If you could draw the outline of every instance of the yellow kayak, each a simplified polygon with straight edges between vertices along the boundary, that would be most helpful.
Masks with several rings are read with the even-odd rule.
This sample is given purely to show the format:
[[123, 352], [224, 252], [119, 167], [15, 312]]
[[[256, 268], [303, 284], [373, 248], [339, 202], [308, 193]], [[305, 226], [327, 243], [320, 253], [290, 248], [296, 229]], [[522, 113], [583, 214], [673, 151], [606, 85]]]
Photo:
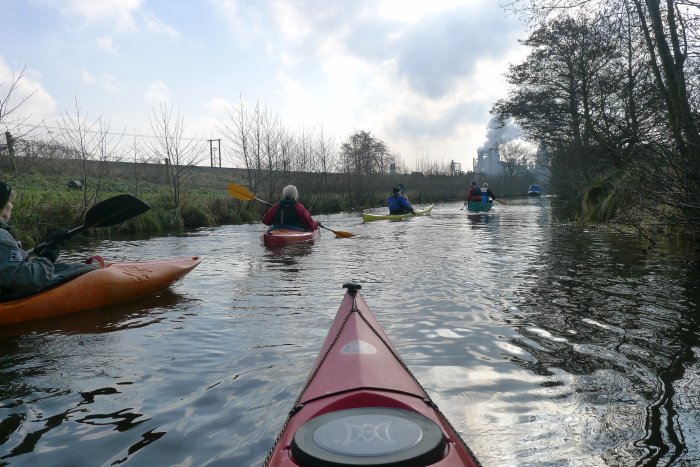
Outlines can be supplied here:
[[379, 220], [386, 220], [401, 221], [409, 219], [416, 216], [421, 216], [430, 215], [430, 214], [434, 205], [430, 205], [423, 209], [415, 209], [415, 215], [410, 213], [408, 214], [397, 214], [393, 215], [389, 214], [376, 214], [362, 213], [363, 222], [367, 222]]

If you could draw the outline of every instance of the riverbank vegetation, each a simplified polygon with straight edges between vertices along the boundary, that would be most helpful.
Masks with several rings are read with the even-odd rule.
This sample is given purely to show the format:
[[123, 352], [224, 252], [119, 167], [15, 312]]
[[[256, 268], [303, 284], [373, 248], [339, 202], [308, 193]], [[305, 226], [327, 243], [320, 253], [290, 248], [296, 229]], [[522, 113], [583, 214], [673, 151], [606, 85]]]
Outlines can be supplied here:
[[[227, 135], [230, 152], [228, 164], [239, 168], [221, 167], [221, 159], [199, 139], [186, 137], [184, 117], [166, 103], [151, 112], [151, 135], [128, 135], [111, 131], [109, 122], [102, 118], [92, 121], [85, 117], [76, 101], [74, 109], [66, 113], [50, 132], [35, 128], [25, 131], [26, 126], [0, 112], [0, 122], [15, 132], [6, 131], [6, 144], [0, 144], [0, 179], [8, 182], [18, 194], [12, 223], [18, 236], [28, 245], [40, 240], [53, 228], [79, 224], [84, 213], [97, 202], [119, 193], [129, 193], [144, 200], [153, 209], [117, 228], [122, 231], [156, 233], [190, 228], [256, 221], [267, 207], [262, 203], [236, 201], [227, 194], [227, 183], [234, 182], [246, 186], [261, 200], [276, 202], [286, 184], [295, 184], [299, 190], [301, 202], [315, 215], [384, 206], [393, 186], [401, 182], [406, 188], [407, 197], [416, 205], [465, 199], [468, 186], [473, 179], [480, 184], [488, 180], [491, 189], [500, 196], [524, 195], [534, 179], [527, 171], [512, 170], [496, 176], [466, 173], [431, 162], [418, 163], [422, 170], [409, 171], [398, 155], [391, 152], [387, 144], [366, 131], [357, 131], [339, 146], [321, 131], [292, 133], [277, 119], [258, 105], [247, 107], [242, 103], [221, 122], [221, 131]], [[208, 157], [211, 167], [205, 167]]]
[[507, 77], [512, 89], [508, 97], [495, 103], [492, 111], [503, 120], [513, 119], [523, 130], [526, 138], [537, 144], [548, 157], [551, 176], [550, 189], [570, 204], [572, 213], [587, 221], [634, 227], [639, 234], [653, 242], [663, 238], [674, 238], [697, 249], [700, 245], [700, 5], [697, 1], [619, 0], [517, 0], [501, 2], [506, 9], [527, 18], [531, 25], [530, 36], [522, 42], [532, 50], [522, 63], [511, 65]]
[[[176, 202], [171, 183], [172, 168], [165, 164], [93, 161], [59, 157], [52, 158], [23, 156], [15, 158], [13, 171], [3, 170], [1, 178], [9, 183], [17, 194], [11, 223], [18, 237], [27, 248], [42, 240], [52, 229], [79, 226], [85, 211], [101, 200], [123, 193], [132, 194], [152, 206], [149, 211], [119, 226], [94, 230], [91, 235], [108, 235], [114, 232], [128, 233], [133, 232], [159, 234], [200, 227], [257, 222], [267, 206], [261, 203], [238, 201], [227, 194], [227, 183], [232, 182], [258, 189], [257, 196], [263, 200], [278, 201], [284, 184], [293, 183], [298, 187], [301, 200], [314, 215], [359, 210], [383, 206], [394, 184], [401, 183], [408, 188], [408, 196], [415, 205], [464, 199], [467, 186], [475, 176], [471, 174], [446, 175], [402, 174], [371, 174], [356, 176], [340, 173], [291, 172], [279, 178], [276, 188], [268, 190], [268, 185], [249, 178], [247, 169], [200, 167], [196, 166], [180, 167], [179, 194]], [[498, 194], [513, 195], [526, 192], [528, 180], [491, 177], [488, 182]], [[82, 181], [75, 179], [77, 167], [84, 169]], [[39, 147], [37, 154], [47, 154], [47, 148]], [[79, 190], [73, 182], [80, 182]], [[503, 193], [496, 191], [503, 187]]]

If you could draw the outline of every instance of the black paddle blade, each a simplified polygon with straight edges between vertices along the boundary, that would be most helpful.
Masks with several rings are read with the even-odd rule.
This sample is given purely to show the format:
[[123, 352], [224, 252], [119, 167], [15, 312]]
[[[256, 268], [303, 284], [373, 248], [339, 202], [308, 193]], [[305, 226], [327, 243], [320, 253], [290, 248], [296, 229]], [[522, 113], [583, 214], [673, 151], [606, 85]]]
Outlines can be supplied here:
[[134, 217], [151, 209], [146, 203], [135, 197], [127, 194], [121, 194], [98, 203], [87, 211], [83, 225], [85, 229], [96, 227], [106, 227], [118, 224]]
[[84, 224], [67, 231], [62, 238], [53, 239], [52, 241], [39, 244], [34, 248], [26, 252], [30, 254], [35, 251], [39, 251], [48, 244], [57, 244], [68, 239], [77, 234], [94, 227], [107, 227], [115, 225], [125, 221], [149, 210], [150, 208], [147, 204], [135, 197], [127, 194], [122, 194], [108, 199], [96, 204], [86, 212]]

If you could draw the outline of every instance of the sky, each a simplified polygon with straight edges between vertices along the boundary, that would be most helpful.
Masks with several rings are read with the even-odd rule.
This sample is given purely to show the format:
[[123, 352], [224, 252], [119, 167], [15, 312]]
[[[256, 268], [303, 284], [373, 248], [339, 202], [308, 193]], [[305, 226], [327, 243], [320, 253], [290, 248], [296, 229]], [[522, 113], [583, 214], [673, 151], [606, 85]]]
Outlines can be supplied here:
[[[235, 106], [259, 104], [278, 116], [288, 130], [321, 129], [339, 145], [356, 131], [367, 131], [384, 142], [411, 169], [428, 160], [447, 165], [453, 160], [469, 171], [477, 151], [494, 134], [489, 111], [496, 100], [507, 96], [508, 86], [503, 75], [509, 64], [521, 62], [528, 53], [517, 41], [525, 38], [526, 28], [520, 19], [506, 13], [492, 0], [0, 0], [0, 99], [14, 75], [24, 70], [24, 78], [14, 97], [35, 92], [21, 109], [34, 122], [51, 121], [78, 108], [89, 119], [103, 118], [112, 130], [151, 134], [149, 116], [165, 102], [184, 117], [188, 135], [205, 139], [225, 138], [220, 127]], [[224, 165], [228, 165], [225, 139], [221, 142]]]

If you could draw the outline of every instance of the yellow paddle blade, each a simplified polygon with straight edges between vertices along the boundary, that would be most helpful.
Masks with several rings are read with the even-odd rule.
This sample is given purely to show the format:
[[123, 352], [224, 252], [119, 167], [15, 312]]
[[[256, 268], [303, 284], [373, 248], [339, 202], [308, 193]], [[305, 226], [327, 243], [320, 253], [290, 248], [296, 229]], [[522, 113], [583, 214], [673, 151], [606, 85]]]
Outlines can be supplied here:
[[323, 228], [332, 232], [336, 235], [336, 238], [349, 238], [354, 236], [355, 235], [350, 232], [344, 231], [337, 231], [329, 228], [319, 223], [319, 227]]
[[333, 230], [333, 231], [336, 236], [336, 238], [349, 238], [354, 236], [354, 234], [350, 232], [344, 231], [339, 231]]
[[256, 199], [255, 195], [252, 194], [249, 190], [242, 186], [238, 184], [232, 182], [227, 185], [228, 192], [231, 196], [235, 198], [240, 200], [251, 201]]

